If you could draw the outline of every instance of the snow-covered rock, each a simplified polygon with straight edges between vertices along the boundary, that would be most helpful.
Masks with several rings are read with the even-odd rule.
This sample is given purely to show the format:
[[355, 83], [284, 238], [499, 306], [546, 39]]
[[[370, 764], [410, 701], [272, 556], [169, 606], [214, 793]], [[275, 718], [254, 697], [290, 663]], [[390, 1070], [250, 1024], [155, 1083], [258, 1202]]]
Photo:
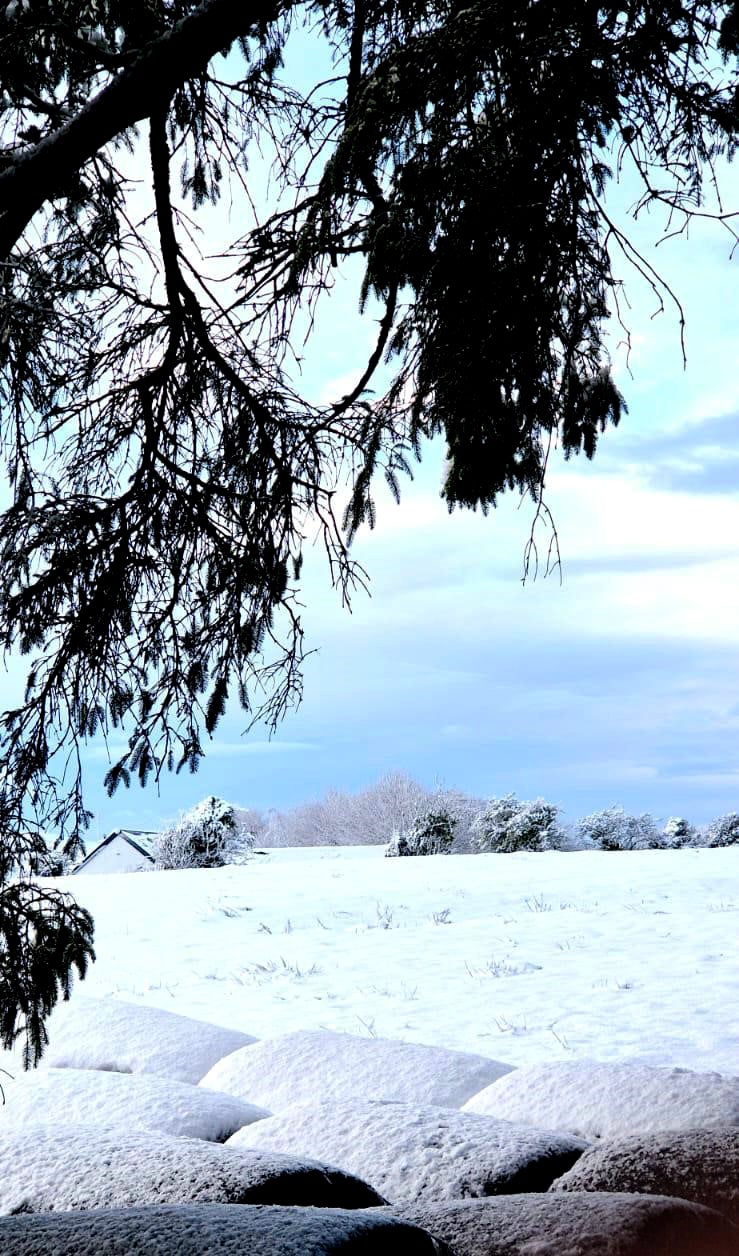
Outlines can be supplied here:
[[552, 1185], [552, 1191], [623, 1191], [676, 1196], [709, 1206], [725, 1214], [739, 1225], [739, 1129], [681, 1130], [604, 1141], [588, 1149], [570, 1171]]
[[296, 1105], [232, 1135], [227, 1147], [267, 1149], [295, 1155], [310, 1155], [360, 1175], [393, 1202], [411, 1200], [440, 1200], [526, 1190], [545, 1191], [554, 1179], [572, 1165], [586, 1145], [579, 1139], [446, 1109], [381, 1101], [323, 1101], [311, 1104]]
[[176, 1138], [150, 1131], [119, 1133], [88, 1125], [40, 1126], [0, 1129], [0, 1210], [1, 1214], [117, 1207], [162, 1203], [254, 1203], [359, 1208], [385, 1203], [383, 1197], [354, 1176], [309, 1159], [224, 1146], [194, 1139]]
[[75, 993], [72, 1000], [59, 1006], [49, 1022], [50, 1044], [44, 1056], [44, 1063], [49, 1066], [153, 1074], [195, 1084], [222, 1057], [257, 1040], [251, 1035], [156, 1008], [132, 1004], [112, 998], [95, 999]]
[[647, 1195], [598, 1193], [560, 1194], [505, 1195], [491, 1199], [464, 1200], [435, 1205], [408, 1205], [386, 1211], [422, 1226], [452, 1249], [454, 1256], [738, 1256], [739, 1232], [726, 1218], [711, 1210], [682, 1200]]
[[0, 1249], [4, 1256], [102, 1256], [131, 1256], [132, 1252], [155, 1256], [278, 1256], [385, 1256], [394, 1251], [409, 1256], [443, 1256], [443, 1249], [423, 1230], [384, 1214], [349, 1212], [338, 1209], [198, 1205], [194, 1206], [131, 1208], [0, 1218]]
[[224, 1093], [161, 1077], [72, 1069], [39, 1069], [19, 1076], [4, 1086], [6, 1102], [0, 1110], [0, 1129], [22, 1126], [40, 1121], [47, 1125], [72, 1123], [97, 1125], [113, 1130], [152, 1129], [168, 1134], [221, 1142], [239, 1128], [269, 1115], [269, 1111]]
[[669, 1129], [725, 1127], [739, 1126], [739, 1078], [675, 1068], [658, 1068], [636, 1063], [601, 1063], [584, 1061], [532, 1065], [515, 1070], [475, 1095], [463, 1105], [465, 1111], [548, 1128], [564, 1130], [590, 1138], [610, 1137]]
[[379, 1099], [457, 1108], [489, 1083], [511, 1071], [510, 1066], [486, 1057], [425, 1045], [325, 1031], [297, 1031], [274, 1039], [265, 1039], [223, 1058], [203, 1077], [201, 1085], [228, 1092], [276, 1111], [294, 1103], [316, 1099]]

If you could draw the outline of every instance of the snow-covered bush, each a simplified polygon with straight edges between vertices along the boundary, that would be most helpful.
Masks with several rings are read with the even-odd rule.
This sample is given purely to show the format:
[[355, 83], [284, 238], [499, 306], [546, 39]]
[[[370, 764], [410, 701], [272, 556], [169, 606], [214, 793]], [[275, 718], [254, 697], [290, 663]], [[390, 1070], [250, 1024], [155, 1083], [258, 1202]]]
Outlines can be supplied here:
[[698, 830], [683, 817], [670, 817], [666, 822], [662, 831], [662, 835], [666, 846], [672, 849], [695, 845], [698, 840]]
[[408, 834], [398, 832], [393, 835], [385, 853], [387, 857], [420, 856], [450, 853], [453, 842], [456, 821], [450, 813], [442, 808], [436, 808], [428, 811], [416, 820]]
[[196, 868], [210, 868], [232, 863], [245, 862], [254, 846], [255, 836], [242, 824], [237, 823], [234, 806], [211, 795], [182, 816], [176, 824], [159, 835], [155, 848], [156, 866], [161, 869]]
[[706, 831], [706, 844], [710, 847], [722, 847], [739, 844], [739, 813], [731, 812], [714, 820], [708, 827]]
[[667, 844], [665, 839], [658, 829], [654, 820], [649, 814], [633, 815], [626, 814], [622, 806], [612, 806], [582, 818], [577, 825], [578, 834], [586, 846], [606, 851], [614, 851], [664, 848]]
[[59, 839], [55, 839], [48, 835], [43, 840], [39, 840], [37, 848], [30, 860], [30, 870], [34, 875], [43, 876], [65, 876], [72, 872], [75, 865], [75, 860], [64, 853]]
[[534, 800], [519, 800], [515, 794], [511, 793], [499, 798], [490, 799], [476, 817], [471, 826], [476, 849], [480, 852], [509, 853], [520, 851], [543, 851], [561, 848], [565, 836], [558, 822], [559, 808], [539, 798]]

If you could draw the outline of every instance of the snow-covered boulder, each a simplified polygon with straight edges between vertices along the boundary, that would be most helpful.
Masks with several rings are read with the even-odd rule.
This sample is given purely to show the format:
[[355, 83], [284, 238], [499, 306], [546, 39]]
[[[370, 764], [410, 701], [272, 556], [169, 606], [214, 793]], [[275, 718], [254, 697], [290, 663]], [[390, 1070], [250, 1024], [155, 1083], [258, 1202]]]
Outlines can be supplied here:
[[543, 1191], [578, 1158], [586, 1144], [576, 1138], [445, 1109], [380, 1101], [351, 1102], [325, 1101], [295, 1106], [235, 1133], [226, 1147], [261, 1148], [297, 1155], [309, 1155], [359, 1174], [392, 1202], [416, 1200], [440, 1200], [517, 1191]]
[[133, 1252], [156, 1256], [201, 1256], [217, 1252], [219, 1256], [385, 1256], [394, 1251], [409, 1256], [443, 1256], [444, 1249], [421, 1229], [384, 1214], [349, 1212], [337, 1209], [198, 1205], [174, 1207], [129, 1208], [0, 1218], [0, 1250], [4, 1256], [38, 1256], [43, 1252], [58, 1256], [130, 1256]]
[[564, 1130], [590, 1138], [610, 1137], [669, 1129], [725, 1127], [739, 1126], [739, 1078], [675, 1068], [659, 1068], [637, 1063], [603, 1063], [580, 1061], [532, 1065], [516, 1069], [464, 1103], [464, 1111], [548, 1128]]
[[161, 1077], [70, 1069], [40, 1069], [19, 1076], [4, 1086], [6, 1102], [0, 1110], [0, 1129], [42, 1121], [45, 1125], [94, 1124], [113, 1130], [152, 1129], [168, 1134], [221, 1142], [240, 1127], [270, 1115], [268, 1111], [224, 1093]]
[[251, 1035], [156, 1008], [131, 1004], [111, 998], [95, 999], [75, 993], [71, 1001], [60, 1005], [49, 1021], [50, 1044], [44, 1056], [44, 1063], [51, 1067], [66, 1067], [159, 1075], [194, 1084], [222, 1057], [257, 1040]]
[[576, 1194], [512, 1195], [434, 1205], [408, 1205], [386, 1211], [423, 1227], [450, 1247], [455, 1256], [738, 1256], [739, 1232], [725, 1217], [707, 1208], [681, 1200], [646, 1195], [597, 1193]]
[[201, 1085], [228, 1092], [276, 1111], [294, 1103], [316, 1099], [380, 1099], [457, 1108], [489, 1083], [511, 1071], [510, 1066], [489, 1058], [438, 1047], [324, 1031], [300, 1031], [257, 1042], [224, 1058], [203, 1077]]
[[739, 1129], [681, 1130], [604, 1141], [589, 1148], [571, 1170], [553, 1184], [551, 1190], [631, 1192], [676, 1196], [709, 1206], [723, 1213], [739, 1225]]
[[326, 1207], [362, 1208], [387, 1202], [380, 1195], [355, 1176], [309, 1159], [224, 1146], [194, 1139], [176, 1138], [150, 1131], [115, 1133], [91, 1125], [40, 1126], [0, 1129], [0, 1213], [58, 1211], [165, 1203], [256, 1203]]

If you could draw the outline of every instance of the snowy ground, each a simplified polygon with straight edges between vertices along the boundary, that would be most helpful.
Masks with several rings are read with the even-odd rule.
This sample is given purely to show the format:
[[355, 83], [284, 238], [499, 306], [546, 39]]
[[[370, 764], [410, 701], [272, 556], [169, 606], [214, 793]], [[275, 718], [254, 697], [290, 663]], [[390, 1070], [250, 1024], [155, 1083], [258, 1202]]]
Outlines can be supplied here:
[[95, 915], [97, 960], [80, 991], [158, 1007], [265, 1037], [296, 1029], [324, 1028], [445, 1046], [492, 1056], [515, 1065], [553, 1060], [635, 1058], [649, 1063], [739, 1073], [737, 1002], [739, 918], [739, 849], [607, 853], [593, 852], [384, 859], [382, 847], [273, 850], [238, 868], [75, 877], [62, 882]]

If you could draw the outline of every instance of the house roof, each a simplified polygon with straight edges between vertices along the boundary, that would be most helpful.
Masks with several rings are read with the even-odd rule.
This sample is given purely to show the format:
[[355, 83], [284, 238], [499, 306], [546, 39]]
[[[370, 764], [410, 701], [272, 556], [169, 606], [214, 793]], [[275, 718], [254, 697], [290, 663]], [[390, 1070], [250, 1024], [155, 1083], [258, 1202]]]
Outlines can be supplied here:
[[85, 867], [101, 850], [113, 842], [116, 838], [120, 838], [152, 863], [155, 861], [152, 851], [153, 843], [158, 835], [154, 832], [119, 828], [110, 832], [97, 844], [77, 866], [74, 870], [75, 874]]

